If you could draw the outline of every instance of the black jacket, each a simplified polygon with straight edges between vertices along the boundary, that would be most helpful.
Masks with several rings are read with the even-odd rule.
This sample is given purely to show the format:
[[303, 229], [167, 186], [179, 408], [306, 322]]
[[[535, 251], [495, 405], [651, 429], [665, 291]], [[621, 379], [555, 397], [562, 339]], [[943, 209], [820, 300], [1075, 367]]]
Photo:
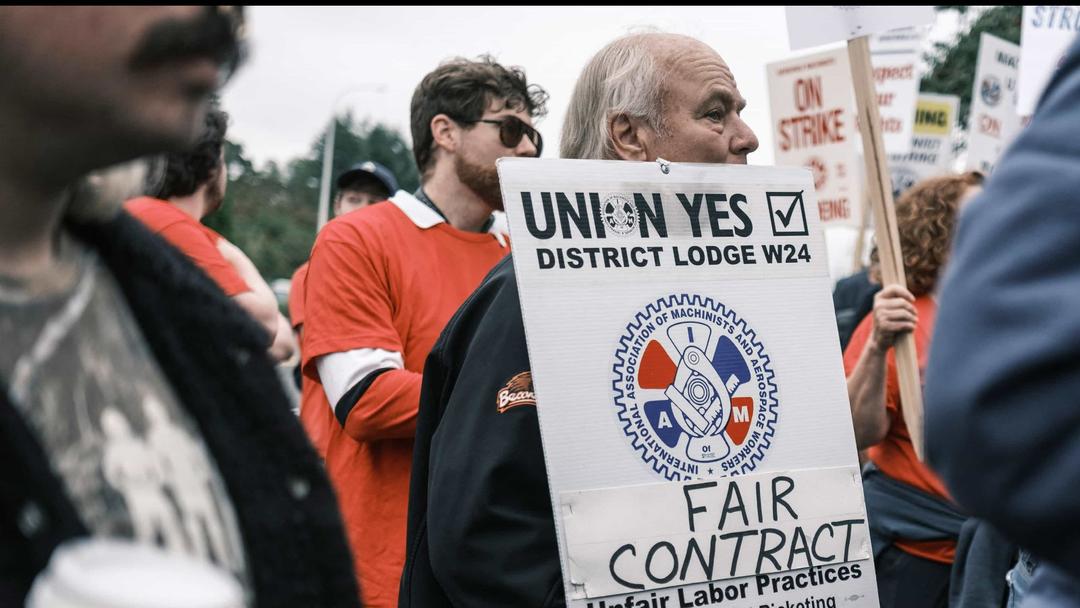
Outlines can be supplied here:
[[[317, 456], [291, 411], [268, 356], [259, 327], [181, 254], [125, 213], [106, 223], [67, 226], [73, 234], [96, 252], [115, 278], [149, 346], [183, 406], [195, 420], [226, 484], [241, 530], [257, 607], [358, 606], [358, 594], [349, 552], [335, 497]], [[63, 541], [88, 533], [36, 438], [0, 387], [0, 530], [0, 606], [20, 606], [35, 576], [45, 567], [53, 550]]]
[[[398, 606], [411, 608], [496, 607], [546, 608], [565, 605], [552, 509], [535, 407], [521, 396], [531, 390], [531, 381], [521, 382], [530, 368], [512, 259], [508, 256], [500, 262], [452, 318], [426, 361], [419, 413], [410, 492], [407, 554]], [[500, 413], [499, 391], [508, 385], [517, 399], [504, 402]]]

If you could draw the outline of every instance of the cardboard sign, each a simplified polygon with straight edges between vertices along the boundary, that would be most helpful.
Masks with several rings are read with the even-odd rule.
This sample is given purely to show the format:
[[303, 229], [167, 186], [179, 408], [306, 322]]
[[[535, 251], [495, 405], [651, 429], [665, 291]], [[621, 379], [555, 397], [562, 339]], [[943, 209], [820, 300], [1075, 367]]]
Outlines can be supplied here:
[[922, 179], [950, 172], [954, 158], [953, 145], [953, 132], [957, 122], [957, 116], [960, 100], [957, 96], [924, 93], [919, 95], [916, 107], [911, 150], [908, 154], [889, 154], [889, 162], [894, 198]]
[[992, 172], [1000, 155], [1020, 130], [1021, 122], [1016, 110], [1017, 96], [1017, 80], [1020, 51], [1019, 46], [985, 32], [981, 34], [969, 119], [969, 138], [966, 165], [968, 169], [978, 170], [988, 174]]
[[772, 606], [798, 605], [877, 606], [877, 594], [851, 420], [812, 180], [805, 169], [718, 165], [522, 159], [500, 159], [498, 169], [515, 249], [514, 256], [568, 606], [572, 608], [609, 608], [711, 605]]
[[1038, 100], [1071, 43], [1075, 41], [1080, 30], [1080, 5], [1039, 5], [1023, 7], [1019, 72], [1019, 85], [1017, 101], [1017, 112], [1021, 117], [1033, 114]]
[[933, 6], [785, 6], [790, 46], [794, 50], [840, 41], [901, 28], [931, 24], [935, 18]]
[[921, 74], [919, 66], [922, 40], [922, 28], [906, 28], [872, 36], [870, 45], [874, 80], [881, 119], [881, 131], [886, 151], [890, 154], [905, 154], [910, 150], [916, 102]]
[[847, 54], [843, 48], [768, 64], [767, 68], [774, 135], [774, 152], [776, 165], [805, 167], [811, 170], [818, 199], [818, 215], [825, 226], [847, 226], [856, 228], [860, 225], [862, 178], [858, 156], [858, 141], [851, 76]]

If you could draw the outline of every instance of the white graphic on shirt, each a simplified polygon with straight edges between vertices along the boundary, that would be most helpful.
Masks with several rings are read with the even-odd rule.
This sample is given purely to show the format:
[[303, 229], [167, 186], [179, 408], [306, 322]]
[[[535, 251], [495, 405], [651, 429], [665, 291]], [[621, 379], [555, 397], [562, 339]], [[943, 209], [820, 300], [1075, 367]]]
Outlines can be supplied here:
[[103, 471], [106, 482], [122, 495], [129, 510], [136, 539], [155, 545], [159, 539], [165, 547], [172, 549], [182, 549], [186, 544], [176, 515], [163, 491], [163, 476], [158, 459], [148, 445], [132, 433], [128, 420], [113, 405], [103, 409], [100, 419], [104, 434], [103, 459]]
[[236, 567], [242, 558], [237, 539], [228, 539], [216, 509], [211, 465], [205, 452], [192, 436], [172, 421], [164, 404], [151, 395], [145, 395], [142, 406], [148, 424], [147, 439], [164, 475], [165, 484], [179, 505], [183, 527], [186, 531], [193, 555], [211, 559], [208, 551], [212, 551], [218, 562]]

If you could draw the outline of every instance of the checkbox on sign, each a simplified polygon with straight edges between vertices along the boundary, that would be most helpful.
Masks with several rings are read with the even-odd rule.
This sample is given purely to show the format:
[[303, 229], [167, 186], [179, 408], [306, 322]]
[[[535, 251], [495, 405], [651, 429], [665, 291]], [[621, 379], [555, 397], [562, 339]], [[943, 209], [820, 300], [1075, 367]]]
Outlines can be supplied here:
[[808, 228], [802, 190], [798, 192], [766, 192], [772, 229], [774, 236], [808, 236]]

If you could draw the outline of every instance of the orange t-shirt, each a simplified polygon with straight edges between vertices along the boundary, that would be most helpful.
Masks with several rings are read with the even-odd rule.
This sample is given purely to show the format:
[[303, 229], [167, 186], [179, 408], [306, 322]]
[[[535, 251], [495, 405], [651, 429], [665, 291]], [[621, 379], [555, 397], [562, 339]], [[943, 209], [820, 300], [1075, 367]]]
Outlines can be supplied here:
[[215, 281], [227, 296], [231, 297], [251, 290], [235, 269], [224, 257], [217, 248], [217, 242], [222, 236], [181, 210], [166, 201], [150, 197], [140, 197], [125, 202], [124, 208], [143, 223], [153, 232], [160, 235], [181, 251]]
[[[887, 353], [886, 404], [890, 425], [884, 440], [868, 449], [868, 456], [885, 475], [947, 500], [952, 500], [940, 478], [917, 458], [901, 409], [898, 376], [894, 352], [891, 348]], [[930, 296], [922, 296], [915, 300], [918, 319], [914, 332], [915, 344], [921, 377], [924, 373], [937, 308]], [[898, 540], [894, 543], [900, 549], [915, 556], [941, 563], [953, 563], [955, 554], [955, 542], [950, 540], [934, 541], [910, 541]], [[864, 318], [855, 331], [844, 353], [845, 374], [851, 375], [871, 335], [873, 324], [873, 314]]]
[[292, 274], [288, 300], [288, 309], [291, 325], [294, 330], [304, 323], [304, 294], [308, 268], [308, 262], [305, 262]]
[[[409, 196], [405, 203], [382, 202], [336, 218], [321, 230], [311, 253], [306, 284], [303, 338], [303, 370], [310, 382], [304, 382], [301, 419], [326, 464], [337, 491], [353, 553], [364, 606], [396, 607], [400, 577], [404, 562], [408, 492], [422, 374], [426, 357], [449, 320], [490, 270], [508, 251], [493, 234], [464, 232], [438, 220], [433, 211]], [[335, 414], [335, 404], [330, 404], [319, 378], [316, 359], [327, 354], [367, 348], [400, 353], [405, 367], [379, 374], [346, 413]]]

